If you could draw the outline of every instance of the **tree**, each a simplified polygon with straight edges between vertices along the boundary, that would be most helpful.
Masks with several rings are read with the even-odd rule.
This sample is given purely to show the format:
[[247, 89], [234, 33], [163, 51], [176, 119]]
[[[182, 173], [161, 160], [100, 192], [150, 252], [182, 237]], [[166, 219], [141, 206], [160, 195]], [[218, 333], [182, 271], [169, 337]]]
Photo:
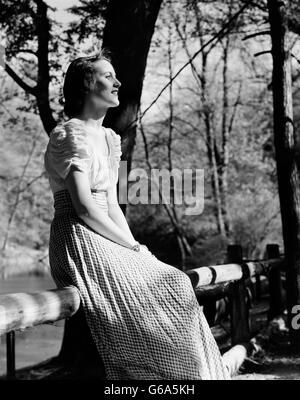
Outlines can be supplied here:
[[299, 171], [297, 165], [295, 154], [295, 147], [296, 139], [294, 131], [291, 74], [291, 61], [288, 25], [288, 1], [268, 0], [268, 6], [272, 45], [273, 71], [272, 81], [274, 116], [274, 140], [276, 156], [279, 198], [280, 202], [283, 236], [285, 256], [287, 268], [286, 272], [287, 286], [287, 297], [289, 321], [292, 347], [297, 351], [300, 351], [300, 330], [293, 329], [291, 325], [291, 320], [292, 316], [291, 311], [293, 306], [300, 304], [300, 190]]
[[[155, 24], [162, 1], [163, 0], [133, 0], [129, 3], [121, 0], [110, 0], [106, 15], [106, 23], [103, 34], [103, 40], [102, 45], [110, 50], [113, 55], [113, 64], [118, 77], [122, 84], [120, 92], [120, 106], [114, 109], [109, 109], [104, 122], [121, 134], [122, 140], [122, 145], [123, 159], [127, 161], [128, 174], [130, 172], [136, 135], [136, 124], [142, 91], [147, 59]], [[122, 208], [126, 211], [126, 203]]]
[[[225, 36], [216, 40], [207, 47], [205, 45], [211, 32], [219, 32], [224, 23], [221, 17], [226, 16], [227, 23], [240, 7], [239, 1], [231, 0], [224, 2], [211, 2], [192, 0], [188, 0], [186, 13], [182, 16], [180, 12], [172, 14], [177, 32], [190, 63], [195, 84], [194, 92], [198, 92], [200, 107], [197, 111], [201, 123], [199, 130], [199, 135], [204, 138], [209, 165], [212, 197], [215, 204], [214, 211], [218, 233], [228, 239], [230, 232], [230, 221], [228, 207], [228, 171], [230, 146], [229, 139], [234, 124], [241, 93], [241, 82], [233, 106], [229, 105], [229, 73], [228, 68], [230, 52], [233, 45], [233, 39], [230, 31], [237, 28], [244, 23], [236, 20], [229, 25]], [[220, 60], [223, 66], [222, 71], [222, 103], [220, 110], [216, 110], [217, 96], [212, 91], [212, 84], [211, 79], [215, 79], [218, 67], [218, 62], [210, 62], [216, 55], [216, 51], [221, 53]], [[197, 60], [193, 61], [190, 46], [190, 36], [198, 42], [202, 49]], [[196, 22], [187, 24], [190, 19]], [[211, 18], [212, 12], [216, 14], [214, 18]], [[215, 81], [214, 88], [219, 84]], [[213, 67], [214, 73], [210, 73]], [[189, 16], [192, 12], [193, 18]], [[221, 118], [217, 118], [220, 113]]]
[[[49, 92], [50, 76], [49, 49], [51, 37], [51, 24], [47, 15], [48, 7], [43, 0], [28, 1], [17, 2], [9, 1], [1, 8], [0, 15], [0, 23], [7, 33], [8, 38], [6, 52], [6, 56], [10, 60], [19, 56], [19, 63], [24, 61], [23, 55], [29, 55], [35, 59], [36, 72], [36, 76], [32, 77], [30, 75], [25, 77], [20, 76], [10, 64], [6, 61], [5, 69], [9, 76], [28, 94], [34, 96], [40, 117], [45, 130], [49, 134], [51, 130], [55, 127], [56, 123], [50, 103], [50, 96]], [[34, 84], [28, 83], [29, 79], [34, 81]], [[25, 57], [25, 63], [29, 61]]]

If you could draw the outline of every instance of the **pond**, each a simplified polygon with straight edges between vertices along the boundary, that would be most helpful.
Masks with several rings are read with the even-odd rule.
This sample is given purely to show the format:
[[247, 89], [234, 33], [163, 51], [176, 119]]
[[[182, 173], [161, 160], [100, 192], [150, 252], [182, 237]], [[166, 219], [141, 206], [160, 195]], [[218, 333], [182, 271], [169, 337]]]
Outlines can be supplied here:
[[[16, 369], [18, 369], [41, 362], [58, 354], [61, 344], [63, 332], [64, 321], [60, 321], [52, 325], [43, 325], [20, 332], [16, 332]], [[0, 294], [23, 292], [27, 293], [51, 289], [55, 288], [55, 284], [50, 276], [44, 276], [25, 275], [9, 277], [4, 280], [0, 280]], [[0, 376], [6, 374], [6, 341], [4, 336], [0, 338]]]

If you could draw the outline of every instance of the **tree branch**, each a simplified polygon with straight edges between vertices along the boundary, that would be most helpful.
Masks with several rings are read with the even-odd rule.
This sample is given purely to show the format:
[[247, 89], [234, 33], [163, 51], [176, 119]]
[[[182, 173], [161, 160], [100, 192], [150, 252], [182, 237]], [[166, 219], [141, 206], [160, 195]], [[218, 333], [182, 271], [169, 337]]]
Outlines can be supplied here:
[[246, 36], [242, 39], [243, 41], [254, 37], [265, 35], [270, 35], [270, 30], [266, 30], [258, 32], [257, 32], [250, 34]]
[[254, 57], [258, 57], [258, 56], [270, 53], [271, 55], [271, 50], [268, 50], [264, 51], [258, 52], [254, 54]]
[[20, 49], [10, 50], [9, 53], [10, 54], [14, 56], [15, 55], [19, 53], [25, 53], [33, 55], [36, 57], [37, 57], [37, 53], [34, 51], [30, 49], [21, 49], [23, 48]]
[[32, 87], [25, 82], [24, 81], [6, 62], [5, 66], [5, 70], [14, 81], [26, 92], [35, 96], [36, 96], [36, 87]]
[[150, 104], [141, 114], [139, 118], [138, 117], [129, 123], [122, 132], [126, 132], [131, 126], [135, 124], [137, 120], [143, 118], [144, 116], [149, 110], [154, 105], [164, 92], [169, 86], [186, 67], [191, 64], [194, 59], [207, 47], [215, 40], [219, 40], [227, 33], [232, 22], [236, 20], [243, 12], [248, 6], [252, 4], [252, 0], [249, 0], [232, 16], [214, 36], [210, 39], [197, 51], [193, 55], [175, 74], [169, 81], [160, 91], [154, 100]]

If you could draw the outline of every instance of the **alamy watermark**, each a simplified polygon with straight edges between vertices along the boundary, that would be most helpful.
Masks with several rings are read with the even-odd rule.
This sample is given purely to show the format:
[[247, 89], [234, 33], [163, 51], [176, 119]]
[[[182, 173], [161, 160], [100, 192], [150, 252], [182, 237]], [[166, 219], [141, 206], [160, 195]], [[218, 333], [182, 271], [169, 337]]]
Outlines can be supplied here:
[[134, 168], [130, 171], [127, 182], [127, 161], [120, 161], [119, 174], [119, 204], [125, 204], [129, 203], [134, 205], [139, 204], [164, 204], [185, 205], [184, 215], [198, 215], [202, 213], [204, 208], [204, 169], [194, 169], [186, 168], [182, 169], [174, 168], [171, 170], [164, 168], [160, 169], [152, 168], [150, 171], [142, 168]]
[[291, 323], [292, 328], [296, 330], [300, 329], [300, 305], [294, 305], [292, 308], [291, 313], [296, 315], [292, 318]]

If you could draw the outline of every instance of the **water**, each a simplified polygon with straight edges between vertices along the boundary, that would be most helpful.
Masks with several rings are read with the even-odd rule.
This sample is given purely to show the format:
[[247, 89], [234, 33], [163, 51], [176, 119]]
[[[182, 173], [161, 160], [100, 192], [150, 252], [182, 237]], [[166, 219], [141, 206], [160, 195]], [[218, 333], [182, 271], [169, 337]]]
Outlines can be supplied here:
[[[53, 325], [42, 325], [20, 332], [16, 332], [16, 370], [23, 367], [36, 364], [54, 356], [58, 354], [61, 344], [63, 332], [64, 321], [59, 321]], [[55, 284], [50, 276], [34, 276], [25, 275], [10, 277], [4, 280], [0, 280], [0, 294], [24, 292], [31, 293], [55, 288]], [[6, 344], [5, 337], [0, 337], [0, 376], [6, 374]]]
[[0, 280], [0, 294], [14, 293], [21, 292], [25, 292], [27, 293], [39, 291], [51, 289], [55, 288], [55, 284], [50, 276], [45, 276], [23, 275], [17, 276], [9, 277], [4, 280]]

